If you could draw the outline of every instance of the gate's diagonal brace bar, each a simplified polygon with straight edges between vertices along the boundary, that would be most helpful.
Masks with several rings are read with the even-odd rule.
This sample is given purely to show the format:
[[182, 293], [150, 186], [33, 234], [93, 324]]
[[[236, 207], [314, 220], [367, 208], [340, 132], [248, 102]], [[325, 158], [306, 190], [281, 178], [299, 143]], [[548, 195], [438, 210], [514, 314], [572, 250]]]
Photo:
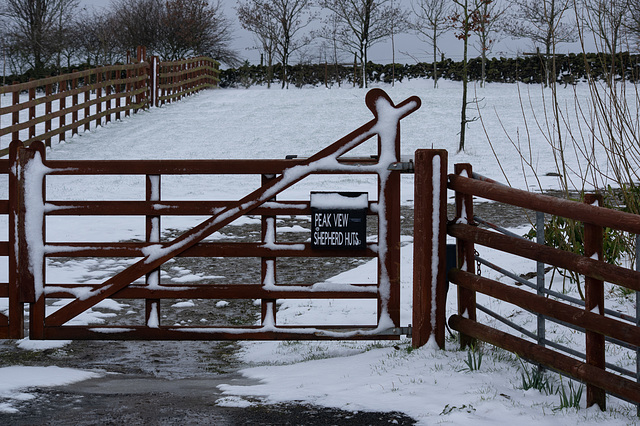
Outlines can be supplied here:
[[[266, 202], [281, 192], [312, 173], [335, 168], [355, 167], [338, 165], [337, 158], [377, 134], [383, 148], [388, 144], [394, 144], [399, 121], [419, 108], [421, 103], [420, 99], [415, 96], [409, 98], [395, 106], [387, 94], [382, 89], [373, 89], [366, 94], [366, 105], [372, 112], [375, 118], [351, 133], [294, 166], [283, 171], [282, 175], [249, 194], [228, 208], [211, 217], [194, 228], [186, 232], [170, 243], [158, 246], [150, 250], [146, 257], [106, 281], [82, 299], [76, 299], [46, 318], [46, 326], [60, 326], [89, 308], [112, 295], [152, 270], [191, 247], [218, 230]], [[380, 161], [396, 161], [396, 158], [385, 158], [385, 152], [381, 152]]]

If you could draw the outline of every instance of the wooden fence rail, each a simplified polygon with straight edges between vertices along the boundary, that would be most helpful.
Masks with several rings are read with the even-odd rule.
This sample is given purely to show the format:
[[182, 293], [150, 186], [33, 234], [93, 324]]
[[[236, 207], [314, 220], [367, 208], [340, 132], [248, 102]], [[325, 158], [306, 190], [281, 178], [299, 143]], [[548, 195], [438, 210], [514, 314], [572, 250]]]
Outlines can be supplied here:
[[[587, 406], [597, 404], [604, 410], [607, 392], [627, 400], [640, 403], [640, 386], [637, 382], [607, 370], [605, 360], [605, 337], [628, 347], [640, 347], [640, 329], [633, 318], [627, 321], [605, 315], [604, 282], [613, 283], [632, 290], [640, 291], [640, 272], [602, 261], [603, 227], [640, 235], [640, 216], [601, 207], [603, 201], [596, 195], [586, 195], [584, 204], [511, 188], [485, 178], [474, 177], [470, 164], [455, 164], [454, 174], [448, 176], [448, 189], [455, 191], [456, 217], [448, 223], [439, 239], [443, 240], [448, 235], [456, 238], [457, 252], [457, 267], [448, 272], [448, 281], [457, 285], [458, 313], [449, 319], [449, 325], [460, 333], [462, 347], [473, 345], [476, 340], [484, 341], [515, 353], [524, 358], [582, 381], [587, 384]], [[585, 224], [584, 255], [575, 254], [512, 236], [479, 228], [474, 220], [472, 199], [477, 197], [575, 220]], [[476, 244], [575, 272], [585, 277], [585, 307], [580, 307], [519, 287], [476, 275], [474, 251]], [[476, 314], [476, 296], [478, 292], [519, 307], [535, 314], [584, 330], [586, 349], [583, 360], [574, 358], [552, 349], [479, 323]], [[431, 295], [432, 302], [413, 307], [427, 311], [423, 316], [434, 319], [422, 330], [434, 336], [436, 341], [442, 348], [446, 317], [437, 300], [446, 298], [446, 283], [440, 267], [425, 272], [426, 278], [414, 282], [418, 292]], [[423, 251], [430, 254], [413, 268], [441, 263], [442, 252], [433, 241], [425, 241], [415, 238], [415, 252]], [[438, 150], [424, 150], [429, 155], [416, 155], [416, 175], [437, 176], [431, 169], [435, 155], [445, 159]], [[434, 188], [433, 203], [423, 202], [423, 209], [435, 210], [443, 196], [437, 201]], [[437, 227], [429, 221], [418, 221], [414, 227]], [[426, 337], [416, 340], [414, 332], [414, 345], [424, 344]], [[426, 215], [416, 212], [415, 218], [419, 219]], [[420, 181], [416, 176], [416, 192]]]
[[[0, 145], [0, 157], [9, 153], [8, 142], [21, 139], [27, 147], [35, 140], [42, 140], [48, 147], [56, 135], [59, 141], [66, 140], [67, 134], [76, 135], [80, 129], [90, 130], [93, 122], [96, 127], [143, 109], [175, 101], [204, 89], [217, 86], [218, 63], [212, 59], [203, 57], [171, 62], [159, 62], [156, 56], [149, 61], [122, 65], [106, 66], [43, 79], [0, 87], [0, 141], [2, 136], [11, 135], [10, 139]], [[7, 94], [11, 94], [11, 105], [2, 106], [2, 97]]]
[[[601, 207], [602, 198], [594, 195], [586, 195], [584, 203], [575, 202], [515, 189], [495, 183], [473, 179], [470, 165], [457, 165], [456, 174], [449, 176], [449, 188], [455, 191], [457, 200], [463, 197], [480, 197], [583, 222], [585, 226], [584, 254], [580, 255], [478, 228], [472, 221], [472, 206], [462, 202], [459, 209], [462, 220], [449, 223], [447, 233], [463, 245], [472, 246], [476, 244], [514, 254], [585, 275], [585, 307], [579, 308], [514, 287], [475, 275], [473, 258], [465, 260], [467, 265], [464, 271], [455, 269], [449, 273], [450, 282], [457, 284], [467, 301], [459, 305], [459, 313], [448, 321], [452, 328], [462, 332], [467, 337], [461, 340], [465, 345], [476, 339], [488, 341], [513, 351], [526, 358], [569, 375], [587, 384], [587, 406], [598, 404], [602, 410], [606, 405], [606, 392], [640, 403], [640, 384], [605, 370], [605, 336], [638, 347], [640, 343], [640, 329], [634, 324], [604, 316], [604, 281], [640, 291], [640, 272], [607, 263], [602, 260], [603, 228], [607, 227], [634, 234], [640, 233], [640, 216]], [[484, 327], [475, 327], [475, 295], [477, 291], [523, 308], [585, 329], [586, 362], [573, 359], [559, 353], [549, 356], [551, 350], [536, 346], [534, 350], [530, 349], [531, 342], [512, 336], [496, 339], [495, 334]]]

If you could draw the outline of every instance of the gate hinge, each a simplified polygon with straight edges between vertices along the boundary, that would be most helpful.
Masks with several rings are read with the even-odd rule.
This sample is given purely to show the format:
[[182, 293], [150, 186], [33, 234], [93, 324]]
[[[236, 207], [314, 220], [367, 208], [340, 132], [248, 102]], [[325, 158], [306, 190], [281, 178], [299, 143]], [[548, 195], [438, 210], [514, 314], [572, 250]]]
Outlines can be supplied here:
[[407, 327], [396, 327], [385, 330], [381, 333], [379, 334], [396, 335], [404, 335], [409, 338], [413, 337], [412, 336], [412, 327], [410, 323]]
[[414, 173], [415, 171], [414, 162], [412, 157], [408, 159], [403, 159], [403, 161], [395, 162], [391, 163], [388, 167], [388, 170], [394, 171], [398, 171], [401, 173]]

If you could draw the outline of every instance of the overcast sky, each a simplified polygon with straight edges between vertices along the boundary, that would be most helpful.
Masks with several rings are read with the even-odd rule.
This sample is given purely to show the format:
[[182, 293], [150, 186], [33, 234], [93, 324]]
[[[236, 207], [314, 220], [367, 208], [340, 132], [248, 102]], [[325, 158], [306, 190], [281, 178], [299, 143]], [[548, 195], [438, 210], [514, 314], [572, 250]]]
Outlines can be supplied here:
[[[259, 63], [260, 55], [258, 51], [253, 49], [254, 41], [251, 33], [242, 29], [239, 25], [235, 10], [237, 0], [221, 0], [225, 16], [234, 24], [234, 39], [232, 47], [236, 49], [243, 58], [248, 60], [252, 63]], [[398, 63], [415, 63], [416, 59], [420, 61], [431, 62], [431, 47], [426, 43], [420, 41], [415, 34], [403, 34], [395, 36], [395, 58]], [[515, 40], [505, 37], [498, 41], [492, 51], [492, 56], [498, 56], [513, 57], [524, 52], [536, 51], [531, 42], [524, 40]], [[439, 46], [446, 56], [455, 60], [462, 60], [462, 41], [456, 40], [452, 33], [447, 33], [439, 42]], [[390, 42], [380, 43], [371, 48], [368, 55], [370, 60], [375, 63], [391, 63], [393, 58], [393, 51]], [[79, 0], [81, 6], [88, 7], [108, 7], [111, 0]], [[569, 44], [563, 43], [558, 46], [558, 53], [579, 52], [581, 47], [576, 43]], [[479, 56], [479, 51], [474, 48], [475, 44], [472, 39], [470, 44], [469, 57]], [[398, 0], [405, 9], [410, 9], [410, 0]], [[307, 53], [313, 57], [318, 57], [320, 53], [312, 49]], [[297, 58], [293, 57], [291, 63], [295, 63]], [[346, 54], [343, 59], [350, 61]]]

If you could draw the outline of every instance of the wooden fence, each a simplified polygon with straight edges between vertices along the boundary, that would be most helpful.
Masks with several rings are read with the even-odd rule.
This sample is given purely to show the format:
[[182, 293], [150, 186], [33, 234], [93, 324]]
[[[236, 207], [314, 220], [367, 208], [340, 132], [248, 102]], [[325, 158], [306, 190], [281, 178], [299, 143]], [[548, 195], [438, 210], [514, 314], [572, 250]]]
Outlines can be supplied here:
[[[457, 267], [449, 271], [449, 282], [457, 284], [458, 314], [448, 319], [451, 328], [461, 333], [461, 346], [466, 347], [478, 339], [513, 352], [523, 358], [560, 372], [587, 384], [587, 406], [596, 404], [605, 409], [606, 392], [640, 404], [640, 384], [607, 370], [605, 355], [605, 338], [620, 345], [637, 349], [640, 345], [640, 331], [635, 318], [621, 315], [616, 318], [605, 312], [604, 282], [613, 283], [631, 290], [640, 291], [640, 272], [603, 262], [603, 228], [607, 227], [634, 234], [640, 234], [640, 216], [601, 207], [602, 201], [598, 196], [590, 195], [581, 203], [514, 189], [473, 174], [471, 164], [456, 164], [454, 174], [448, 176], [448, 189], [455, 191], [456, 217], [444, 227], [429, 226], [439, 235], [440, 243], [448, 235], [457, 238]], [[479, 228], [473, 216], [473, 198], [481, 198], [570, 219], [584, 223], [584, 255], [575, 254], [523, 239]], [[578, 273], [585, 277], [585, 299], [583, 307], [566, 303], [562, 300], [496, 281], [477, 275], [474, 249], [476, 244], [519, 256]], [[578, 330], [584, 330], [586, 350], [584, 361], [530, 341], [477, 322], [476, 292], [504, 301]], [[443, 247], [425, 239], [416, 239], [416, 252], [424, 252], [427, 266], [440, 264], [439, 268], [423, 267], [425, 276], [413, 284], [437, 301], [446, 299], [446, 280], [442, 264]], [[428, 336], [433, 335], [440, 346], [443, 347], [445, 315], [440, 303], [422, 303], [423, 315], [434, 320], [425, 325], [423, 331]], [[416, 157], [416, 192], [429, 177], [419, 180], [417, 176], [429, 176], [437, 151], [426, 150]], [[425, 202], [423, 217], [432, 217], [430, 211], [438, 209], [439, 202]], [[432, 200], [446, 200], [446, 188], [436, 186]]]
[[[217, 86], [219, 69], [217, 61], [202, 57], [172, 62], [159, 62], [156, 56], [148, 62], [108, 66], [22, 83], [17, 83], [0, 87], [0, 139], [8, 134], [11, 138], [0, 144], [0, 157], [8, 154], [8, 142], [21, 139], [27, 147], [35, 140], [42, 140], [48, 147], [55, 136], [61, 141], [66, 140], [67, 134], [76, 135], [80, 129], [90, 130], [92, 122], [96, 127], [151, 106], [158, 106], [175, 101], [204, 89]], [[10, 106], [2, 106], [2, 99], [11, 94]]]
[[203, 89], [217, 87], [219, 79], [219, 64], [210, 58], [204, 57], [198, 57], [185, 60], [169, 62], [160, 62], [156, 56], [150, 59], [151, 68], [156, 70], [156, 78], [155, 90], [153, 90], [152, 101], [154, 106], [159, 106], [176, 101]]

